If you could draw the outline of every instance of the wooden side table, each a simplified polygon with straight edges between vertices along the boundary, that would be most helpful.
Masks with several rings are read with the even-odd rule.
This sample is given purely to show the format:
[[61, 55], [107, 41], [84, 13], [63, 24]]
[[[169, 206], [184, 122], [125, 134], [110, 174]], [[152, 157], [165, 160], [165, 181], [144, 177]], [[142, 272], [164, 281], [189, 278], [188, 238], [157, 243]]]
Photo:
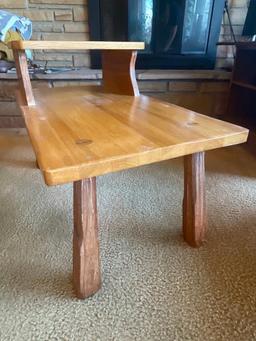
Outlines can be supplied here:
[[[144, 49], [144, 43], [92, 42], [62, 42], [30, 41], [30, 42], [12, 42], [19, 79], [19, 89], [18, 100], [36, 156], [38, 164], [47, 185], [58, 185], [72, 182], [74, 191], [73, 278], [76, 295], [80, 298], [88, 297], [100, 289], [101, 281], [98, 234], [96, 194], [96, 177], [108, 173], [184, 156], [184, 173], [183, 232], [185, 240], [193, 247], [199, 247], [204, 240], [207, 223], [206, 217], [204, 151], [245, 142], [248, 135], [247, 129], [201, 115], [183, 108], [145, 96], [140, 96], [135, 76], [136, 49]], [[24, 49], [102, 49], [103, 65], [103, 88], [73, 87], [69, 88], [39, 89], [32, 91]]]

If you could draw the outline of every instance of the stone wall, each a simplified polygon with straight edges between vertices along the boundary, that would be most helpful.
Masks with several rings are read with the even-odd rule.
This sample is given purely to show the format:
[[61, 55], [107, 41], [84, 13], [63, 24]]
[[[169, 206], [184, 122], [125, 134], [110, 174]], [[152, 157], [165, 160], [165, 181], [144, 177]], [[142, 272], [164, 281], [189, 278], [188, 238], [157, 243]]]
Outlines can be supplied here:
[[[229, 4], [231, 20], [235, 35], [236, 35], [237, 40], [244, 39], [241, 37], [245, 20], [247, 13], [249, 2], [249, 0], [229, 0]], [[217, 50], [216, 68], [232, 67], [234, 59], [235, 50], [235, 46], [219, 46]], [[228, 23], [228, 18], [226, 13], [223, 19], [220, 37], [219, 41], [233, 41], [231, 34], [230, 27]]]
[[[33, 21], [33, 28], [34, 30], [33, 39], [54, 40], [89, 40], [88, 25], [87, 0], [0, 0], [0, 7], [28, 17]], [[35, 52], [35, 61], [43, 65], [47, 62], [47, 66], [61, 66], [90, 67], [90, 59], [88, 53], [74, 52], [56, 53], [51, 51]], [[242, 32], [248, 5], [248, 0], [229, 0], [231, 19], [234, 26], [234, 30], [239, 39]], [[234, 48], [229, 46], [220, 46], [218, 49], [218, 58], [216, 64], [216, 68], [230, 66], [233, 62], [233, 56]], [[229, 41], [231, 37], [226, 15], [223, 20], [223, 24], [221, 30], [220, 41]]]
[[[37, 40], [89, 40], [88, 25], [87, 0], [0, 0], [0, 8], [9, 10], [19, 15], [23, 15], [30, 18], [33, 23], [33, 35], [32, 39]], [[53, 67], [63, 66], [68, 67], [90, 67], [90, 61], [89, 54], [85, 52], [80, 52], [72, 51], [68, 52], [38, 51], [34, 53], [34, 61], [43, 66], [47, 61], [47, 65]]]

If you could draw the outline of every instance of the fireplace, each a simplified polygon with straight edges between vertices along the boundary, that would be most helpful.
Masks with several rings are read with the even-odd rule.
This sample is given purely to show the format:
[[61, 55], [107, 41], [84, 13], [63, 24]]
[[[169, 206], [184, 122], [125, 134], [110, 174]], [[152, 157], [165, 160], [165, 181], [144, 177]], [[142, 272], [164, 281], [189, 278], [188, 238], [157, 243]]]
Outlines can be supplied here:
[[[89, 0], [89, 14], [90, 36], [90, 40], [123, 41], [144, 41], [146, 45], [146, 49], [138, 55], [137, 67], [147, 69], [151, 68], [166, 69], [172, 68], [181, 69], [193, 69], [198, 68], [209, 69], [214, 68], [216, 56], [216, 44], [219, 37], [224, 5], [224, 0]], [[93, 52], [91, 58], [93, 68], [100, 68], [100, 56], [97, 52]]]

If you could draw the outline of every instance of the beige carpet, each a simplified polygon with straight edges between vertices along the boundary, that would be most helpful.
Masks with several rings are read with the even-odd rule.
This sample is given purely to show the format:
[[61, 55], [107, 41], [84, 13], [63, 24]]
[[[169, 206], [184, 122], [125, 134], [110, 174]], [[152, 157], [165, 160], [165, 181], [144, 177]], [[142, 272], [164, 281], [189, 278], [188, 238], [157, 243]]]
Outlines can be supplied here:
[[100, 219], [100, 240], [102, 260], [103, 289], [93, 297], [84, 301], [77, 300], [73, 295], [71, 279], [72, 263], [71, 241], [72, 237], [72, 185], [50, 188], [45, 186], [39, 171], [35, 169], [34, 158], [27, 136], [2, 133], [0, 140], [0, 294], [0, 340], [90, 340], [236, 340], [243, 341], [256, 340], [256, 159], [239, 147], [209, 152], [207, 158], [207, 191], [209, 218], [208, 240], [200, 250], [191, 249], [183, 241], [181, 236], [182, 160], [174, 160], [98, 178], [98, 199]]

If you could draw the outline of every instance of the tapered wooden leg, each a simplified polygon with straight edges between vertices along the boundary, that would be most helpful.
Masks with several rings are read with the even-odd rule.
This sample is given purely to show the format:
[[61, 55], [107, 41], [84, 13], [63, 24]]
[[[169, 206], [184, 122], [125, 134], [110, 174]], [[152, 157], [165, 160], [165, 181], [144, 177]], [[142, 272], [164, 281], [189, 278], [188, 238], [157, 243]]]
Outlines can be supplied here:
[[200, 152], [192, 155], [185, 156], [184, 161], [184, 190], [183, 213], [183, 233], [185, 241], [192, 247], [199, 247], [205, 239], [205, 235], [207, 223], [206, 211], [205, 190], [205, 161], [204, 152]]
[[78, 298], [85, 298], [91, 296], [99, 290], [101, 286], [100, 261], [99, 254], [98, 229], [97, 222], [96, 182], [96, 177], [84, 180], [74, 182], [74, 224], [73, 247], [73, 280], [75, 292]]

